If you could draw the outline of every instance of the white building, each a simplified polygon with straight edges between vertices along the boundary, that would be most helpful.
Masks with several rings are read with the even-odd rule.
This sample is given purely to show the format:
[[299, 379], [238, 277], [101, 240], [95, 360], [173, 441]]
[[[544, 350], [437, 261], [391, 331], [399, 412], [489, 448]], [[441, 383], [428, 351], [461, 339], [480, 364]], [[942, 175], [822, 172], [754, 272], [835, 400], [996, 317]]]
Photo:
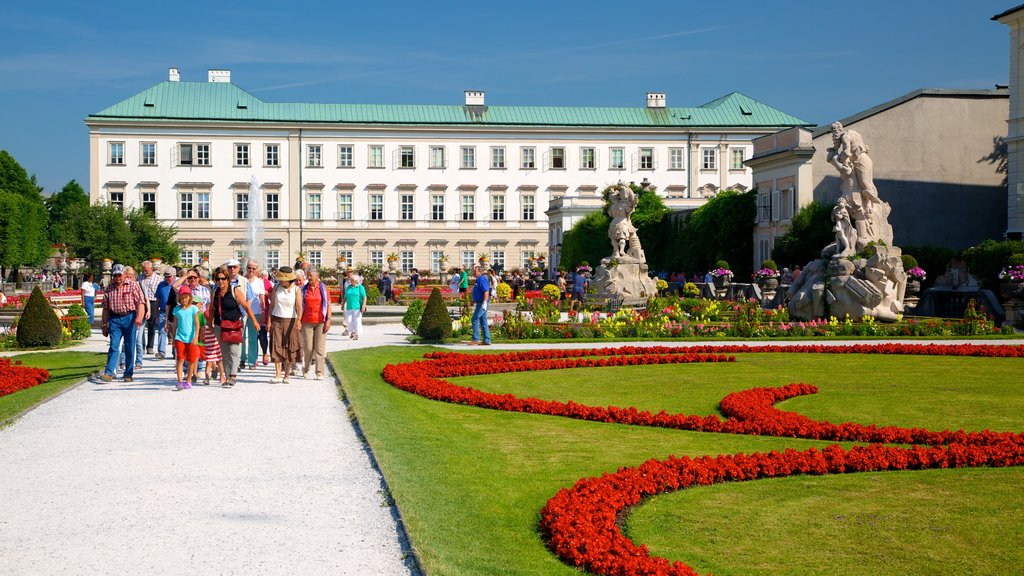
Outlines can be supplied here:
[[1024, 94], [1021, 83], [1024, 72], [1024, 5], [1019, 5], [992, 17], [992, 20], [1005, 24], [1010, 28], [1009, 57], [1009, 87], [1010, 97], [1008, 127], [1006, 140], [1007, 146], [1008, 172], [1007, 222], [1006, 236], [1008, 239], [1019, 240], [1024, 238], [1024, 169], [1024, 147], [1021, 142], [1024, 138]]
[[647, 93], [646, 106], [627, 108], [487, 106], [484, 91], [467, 91], [461, 106], [265, 103], [232, 83], [229, 70], [209, 70], [208, 82], [184, 82], [172, 67], [169, 79], [85, 119], [90, 131], [90, 200], [151, 210], [159, 220], [177, 227], [183, 262], [195, 262], [207, 255], [213, 263], [246, 253], [250, 178], [259, 182], [264, 239], [256, 254], [270, 267], [290, 263], [301, 249], [314, 264], [332, 266], [340, 256], [350, 263], [382, 263], [388, 254], [398, 254], [401, 268], [438, 268], [442, 253], [454, 264], [474, 261], [482, 252], [507, 269], [522, 266], [533, 254], [546, 253], [560, 241], [560, 234], [549, 243], [547, 212], [553, 199], [596, 199], [601, 190], [614, 182], [648, 180], [674, 201], [697, 205], [721, 188], [749, 189], [752, 175], [743, 162], [751, 155], [753, 137], [806, 123], [736, 92], [696, 108], [668, 108], [665, 94]]

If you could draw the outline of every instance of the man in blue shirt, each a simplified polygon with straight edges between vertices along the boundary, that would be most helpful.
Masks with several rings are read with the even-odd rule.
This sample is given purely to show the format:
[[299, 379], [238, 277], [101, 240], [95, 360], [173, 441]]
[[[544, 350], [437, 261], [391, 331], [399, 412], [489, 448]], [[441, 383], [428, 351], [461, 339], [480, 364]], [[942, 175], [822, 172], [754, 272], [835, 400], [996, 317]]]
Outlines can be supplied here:
[[583, 312], [583, 303], [584, 297], [588, 283], [586, 276], [578, 269], [572, 279], [570, 307], [569, 313], [571, 314], [575, 312], [578, 304], [579, 311]]
[[166, 357], [166, 351], [168, 336], [166, 329], [166, 325], [168, 313], [168, 305], [173, 310], [176, 300], [173, 285], [175, 281], [176, 270], [169, 266], [164, 269], [164, 280], [158, 284], [155, 292], [156, 310], [151, 312], [157, 314], [156, 327], [157, 335], [156, 358], [161, 360]]
[[[490, 295], [490, 285], [487, 278], [479, 265], [474, 265], [473, 269], [476, 281], [472, 291], [472, 297], [475, 304], [475, 308], [472, 317], [473, 336], [471, 344], [476, 345], [490, 345], [491, 341], [487, 315]], [[480, 340], [480, 333], [482, 329], [483, 335], [483, 341]]]

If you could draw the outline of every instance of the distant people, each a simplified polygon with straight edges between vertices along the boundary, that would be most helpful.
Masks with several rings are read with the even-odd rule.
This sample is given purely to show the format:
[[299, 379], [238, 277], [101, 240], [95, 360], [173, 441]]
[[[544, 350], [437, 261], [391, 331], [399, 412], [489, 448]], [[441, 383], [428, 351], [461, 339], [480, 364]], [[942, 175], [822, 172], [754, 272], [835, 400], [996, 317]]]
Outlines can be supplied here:
[[[175, 366], [177, 378], [176, 391], [192, 388], [191, 382], [195, 379], [199, 357], [199, 338], [200, 312], [198, 307], [193, 304], [192, 292], [190, 286], [184, 285], [178, 291], [178, 305], [174, 308], [171, 318], [171, 330], [174, 334], [174, 346], [176, 353], [176, 361]], [[184, 371], [185, 362], [188, 363], [187, 375]]]
[[161, 279], [154, 270], [153, 265], [151, 261], [144, 261], [141, 266], [142, 272], [139, 283], [148, 302], [149, 312], [146, 318], [145, 336], [146, 334], [145, 344], [146, 354], [153, 355], [155, 351], [157, 322], [159, 315], [157, 311], [157, 306], [156, 291]]
[[259, 360], [259, 347], [262, 345], [264, 366], [269, 364], [269, 358], [267, 354], [268, 342], [265, 313], [267, 308], [267, 295], [269, 291], [267, 283], [260, 273], [260, 266], [258, 262], [250, 259], [246, 265], [246, 275], [253, 297], [249, 302], [253, 312], [260, 323], [259, 329], [250, 324], [246, 326], [242, 351], [242, 366], [247, 366], [251, 369], [255, 369]]
[[563, 301], [566, 299], [566, 291], [567, 285], [566, 278], [566, 274], [565, 270], [559, 270], [557, 278], [557, 284], [560, 294], [560, 300]]
[[467, 293], [469, 289], [467, 266], [463, 265], [459, 272], [460, 281], [459, 286], [459, 292], [461, 296]]
[[105, 293], [101, 329], [103, 336], [110, 338], [107, 362], [101, 381], [110, 383], [114, 378], [123, 340], [126, 352], [126, 361], [123, 376], [125, 382], [132, 382], [134, 373], [135, 336], [144, 319], [146, 305], [142, 291], [138, 284], [125, 278], [125, 267], [120, 264], [113, 264], [111, 271], [111, 281]]
[[780, 279], [780, 285], [789, 285], [793, 283], [794, 279], [793, 275], [788, 267], [784, 267]]
[[587, 278], [581, 270], [577, 269], [574, 276], [572, 284], [572, 289], [569, 313], [572, 314], [577, 311], [582, 313], [585, 293], [589, 282]]
[[420, 276], [417, 269], [413, 268], [411, 273], [409, 277], [409, 289], [410, 293], [414, 293], [420, 281]]
[[389, 274], [389, 272], [385, 270], [378, 282], [378, 287], [385, 300], [389, 302], [397, 302], [393, 289], [393, 281]]
[[350, 334], [351, 340], [358, 340], [362, 332], [362, 316], [365, 312], [367, 298], [365, 288], [356, 278], [353, 271], [350, 267], [347, 271], [347, 278], [343, 295], [344, 307], [344, 313]]
[[449, 289], [452, 294], [460, 294], [461, 275], [459, 270], [452, 273], [452, 276], [449, 283]]
[[320, 281], [319, 272], [314, 268], [309, 271], [309, 280], [306, 285], [302, 287], [302, 306], [301, 329], [303, 341], [303, 377], [308, 379], [311, 367], [315, 364], [315, 379], [319, 380], [323, 379], [325, 368], [325, 350], [327, 333], [330, 329], [331, 317], [331, 304], [325, 284]]
[[172, 287], [176, 281], [176, 270], [173, 266], [164, 267], [163, 276], [163, 281], [158, 284], [156, 292], [157, 335], [156, 352], [156, 359], [161, 360], [166, 357], [168, 335], [167, 326], [167, 318], [176, 305], [176, 294]]
[[271, 381], [273, 383], [289, 383], [289, 378], [293, 365], [302, 361], [302, 343], [301, 330], [302, 302], [301, 291], [295, 284], [297, 273], [287, 266], [281, 266], [276, 276], [278, 284], [271, 293], [269, 304], [271, 311], [269, 332], [271, 357], [275, 368], [275, 375]]
[[711, 270], [709, 269], [706, 273], [704, 277], [704, 283], [708, 284], [709, 285], [713, 285], [714, 283], [714, 277]]
[[[135, 347], [134, 362], [137, 369], [142, 367], [144, 350], [144, 325], [137, 327], [135, 338]], [[134, 268], [126, 265], [124, 273], [124, 278], [138, 284], [138, 279]], [[145, 308], [144, 317], [144, 322], [150, 316], [149, 302], [144, 296], [144, 304]], [[119, 361], [120, 365], [123, 369], [126, 359], [124, 348], [122, 351]]]
[[791, 283], [796, 283], [802, 273], [801, 266], [798, 265], [794, 267], [792, 274], [793, 278], [793, 282]]
[[[94, 321], [96, 286], [93, 281], [94, 275], [92, 272], [84, 274], [84, 279], [81, 285], [83, 307], [87, 315], [90, 326], [94, 323]], [[0, 304], [6, 304], [6, 296], [0, 293]]]
[[472, 328], [473, 332], [471, 344], [478, 345], [490, 345], [491, 343], [488, 319], [488, 311], [490, 295], [490, 286], [487, 278], [483, 273], [481, 266], [475, 264], [473, 268], [476, 279], [472, 293], [472, 298], [475, 305], [474, 311], [472, 317]]

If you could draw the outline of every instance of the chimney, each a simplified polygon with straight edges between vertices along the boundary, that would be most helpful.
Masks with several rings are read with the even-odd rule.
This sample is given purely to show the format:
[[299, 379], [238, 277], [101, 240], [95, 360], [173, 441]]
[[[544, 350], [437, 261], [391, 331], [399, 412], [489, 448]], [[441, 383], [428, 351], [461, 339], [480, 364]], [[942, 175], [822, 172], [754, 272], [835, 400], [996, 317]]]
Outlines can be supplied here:
[[485, 106], [485, 91], [465, 90], [465, 106]]
[[231, 74], [229, 69], [208, 69], [208, 82], [213, 83], [231, 83]]
[[180, 75], [178, 67], [169, 67], [169, 81], [174, 82], [180, 82]]
[[666, 108], [666, 93], [649, 92], [646, 95], [646, 104], [647, 108]]

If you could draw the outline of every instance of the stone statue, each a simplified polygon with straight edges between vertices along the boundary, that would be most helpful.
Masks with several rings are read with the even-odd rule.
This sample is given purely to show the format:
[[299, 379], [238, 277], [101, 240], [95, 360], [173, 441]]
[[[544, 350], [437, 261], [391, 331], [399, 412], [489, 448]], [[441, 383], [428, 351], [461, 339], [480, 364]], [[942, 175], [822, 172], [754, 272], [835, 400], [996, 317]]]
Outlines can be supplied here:
[[591, 283], [597, 290], [599, 296], [621, 297], [626, 304], [635, 304], [642, 303], [657, 292], [656, 281], [649, 277], [645, 256], [635, 227], [630, 218], [638, 205], [638, 197], [630, 186], [620, 181], [611, 188], [609, 195], [610, 204], [608, 211], [611, 221], [608, 234], [612, 249], [612, 255], [602, 260]]
[[828, 162], [837, 169], [842, 179], [842, 192], [832, 212], [836, 240], [822, 250], [822, 259], [808, 265], [798, 281], [788, 291], [790, 315], [798, 319], [809, 319], [826, 315], [859, 319], [867, 314], [881, 320], [893, 321], [902, 313], [906, 278], [901, 259], [901, 250], [893, 245], [892, 228], [888, 221], [891, 206], [881, 200], [873, 181], [873, 166], [868, 147], [859, 133], [836, 122], [831, 125], [834, 147], [828, 150]]

